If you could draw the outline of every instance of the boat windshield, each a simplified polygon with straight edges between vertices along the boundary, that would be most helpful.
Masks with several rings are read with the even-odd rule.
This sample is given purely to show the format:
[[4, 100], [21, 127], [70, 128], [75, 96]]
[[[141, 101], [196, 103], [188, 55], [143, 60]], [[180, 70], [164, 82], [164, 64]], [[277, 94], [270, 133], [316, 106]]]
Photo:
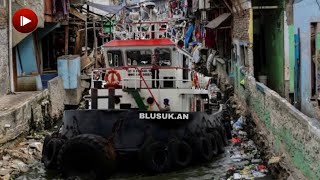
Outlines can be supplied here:
[[[172, 65], [171, 52], [171, 48], [167, 48], [163, 47], [165, 48], [146, 49], [142, 49], [136, 50], [138, 49], [128, 50], [123, 49], [115, 50], [111, 50], [107, 51], [107, 56], [109, 67], [120, 67], [125, 65], [125, 60], [128, 66], [152, 66], [155, 61], [158, 66], [170, 66]], [[122, 52], [124, 52], [126, 56], [126, 61], [123, 56]]]
[[158, 65], [163, 66], [171, 66], [171, 52], [169, 48], [159, 48], [155, 49], [155, 55], [159, 54], [158, 57], [157, 62], [158, 60]]
[[129, 66], [136, 66], [147, 65], [151, 65], [152, 50], [127, 50], [126, 52], [127, 58], [127, 62]]

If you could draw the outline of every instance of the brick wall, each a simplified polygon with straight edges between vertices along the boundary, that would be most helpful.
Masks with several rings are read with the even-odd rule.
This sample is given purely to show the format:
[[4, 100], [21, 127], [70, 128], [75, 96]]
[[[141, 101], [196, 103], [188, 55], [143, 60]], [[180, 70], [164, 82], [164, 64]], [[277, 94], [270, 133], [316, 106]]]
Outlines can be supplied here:
[[232, 35], [233, 39], [237, 39], [245, 41], [249, 41], [249, 34], [248, 29], [249, 31], [249, 26], [250, 14], [248, 9], [246, 10], [244, 10], [243, 13], [234, 13], [233, 18], [233, 24]]
[[245, 87], [239, 86], [236, 87], [237, 96], [242, 100], [243, 105], [249, 108], [254, 121], [258, 128], [257, 131], [264, 137], [266, 145], [278, 156], [283, 156], [282, 163], [290, 170], [291, 176], [297, 179], [320, 179], [320, 158], [319, 154], [320, 148], [320, 123], [315, 119], [311, 119], [299, 111], [277, 93], [262, 84], [256, 82], [252, 76], [247, 76]]

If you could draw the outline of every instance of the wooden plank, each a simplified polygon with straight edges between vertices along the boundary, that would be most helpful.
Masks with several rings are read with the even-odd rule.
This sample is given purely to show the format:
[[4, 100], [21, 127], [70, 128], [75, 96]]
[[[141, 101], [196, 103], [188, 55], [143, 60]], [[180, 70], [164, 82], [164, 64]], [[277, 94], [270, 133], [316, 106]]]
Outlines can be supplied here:
[[74, 54], [79, 54], [80, 56], [82, 51], [81, 48], [81, 34], [78, 30], [76, 33], [76, 39], [75, 43]]
[[75, 16], [84, 21], [88, 20], [87, 19], [86, 15], [79, 12], [74, 8], [71, 7], [70, 9], [70, 13]]
[[94, 30], [93, 28], [94, 32], [94, 53], [95, 63], [95, 67], [98, 68], [97, 52], [97, 41], [96, 26], [96, 22], [97, 21], [93, 20], [93, 26]]
[[232, 9], [229, 4], [228, 4], [226, 0], [223, 0], [224, 3], [231, 13], [233, 13]]
[[231, 29], [231, 26], [228, 26], [224, 27], [220, 27], [216, 29]]

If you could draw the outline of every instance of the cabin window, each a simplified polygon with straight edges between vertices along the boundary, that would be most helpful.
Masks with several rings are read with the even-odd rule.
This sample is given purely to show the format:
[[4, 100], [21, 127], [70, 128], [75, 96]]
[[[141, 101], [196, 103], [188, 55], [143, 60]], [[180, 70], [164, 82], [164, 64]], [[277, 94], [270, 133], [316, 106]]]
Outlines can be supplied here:
[[156, 58], [158, 53], [158, 60], [157, 58], [158, 65], [163, 66], [171, 66], [171, 50], [167, 48], [159, 48], [155, 49], [155, 51]]
[[110, 67], [114, 67], [123, 66], [123, 61], [122, 54], [120, 50], [115, 50], [113, 51], [109, 51], [107, 52], [107, 56], [109, 64]]
[[150, 50], [128, 50], [130, 51], [126, 51], [127, 55], [127, 62], [129, 66], [134, 66], [147, 65], [151, 65], [151, 61], [152, 51]]

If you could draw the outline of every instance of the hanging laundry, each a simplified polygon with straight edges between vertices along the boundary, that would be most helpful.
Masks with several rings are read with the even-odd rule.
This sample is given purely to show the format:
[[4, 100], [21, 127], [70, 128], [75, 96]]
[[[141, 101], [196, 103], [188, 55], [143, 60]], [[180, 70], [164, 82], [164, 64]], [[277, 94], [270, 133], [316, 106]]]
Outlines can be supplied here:
[[183, 2], [183, 7], [182, 5], [183, 9], [184, 15], [186, 18], [188, 14], [188, 0], [185, 0], [180, 2]]
[[197, 0], [193, 0], [192, 7], [192, 12], [196, 12], [198, 9], [199, 5], [199, 1]]
[[201, 31], [200, 24], [196, 24], [195, 29], [195, 33], [196, 41], [200, 41], [201, 39]]
[[200, 55], [199, 46], [195, 46], [194, 50], [192, 54], [193, 56], [193, 60], [195, 64], [198, 64], [200, 61], [201, 60]]
[[188, 48], [189, 43], [193, 33], [194, 29], [194, 25], [192, 24], [191, 24], [188, 29], [185, 35], [185, 41], [184, 42], [185, 48]]

